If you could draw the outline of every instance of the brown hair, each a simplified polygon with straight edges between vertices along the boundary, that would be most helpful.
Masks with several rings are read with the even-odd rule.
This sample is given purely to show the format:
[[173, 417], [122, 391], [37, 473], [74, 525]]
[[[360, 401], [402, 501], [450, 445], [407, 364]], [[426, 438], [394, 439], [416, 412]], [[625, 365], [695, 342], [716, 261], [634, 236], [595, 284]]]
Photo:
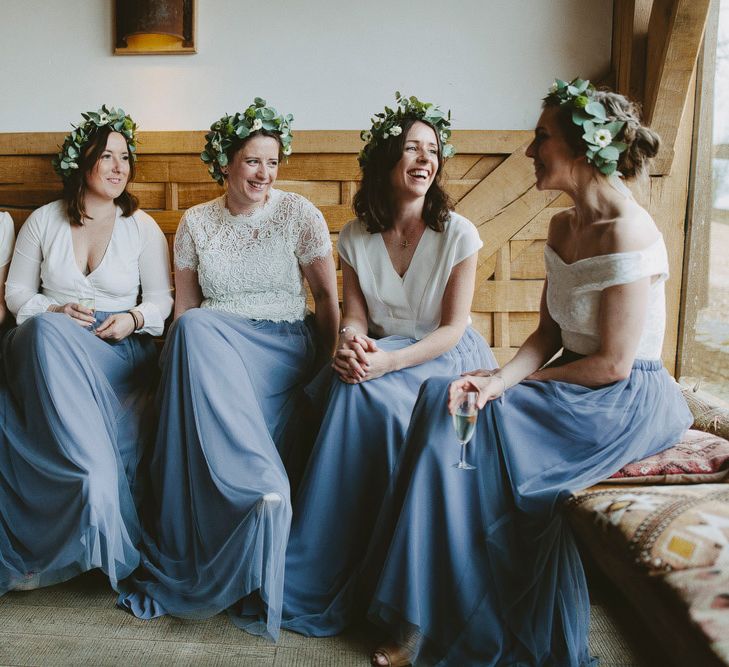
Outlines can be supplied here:
[[[376, 143], [368, 152], [367, 161], [362, 170], [362, 181], [353, 201], [353, 206], [356, 216], [364, 222], [369, 233], [379, 233], [392, 227], [395, 209], [390, 176], [392, 170], [402, 157], [407, 136], [410, 129], [415, 122], [422, 122], [431, 127], [430, 123], [416, 118], [411, 118], [401, 122], [402, 131], [400, 135]], [[426, 194], [423, 210], [423, 219], [426, 225], [435, 231], [442, 232], [452, 206], [450, 198], [440, 185], [443, 166], [442, 142], [437, 130], [433, 127], [438, 145], [438, 168], [434, 180]]]
[[[283, 146], [279, 133], [264, 129], [260, 129], [250, 133], [247, 137], [242, 139], [237, 137], [234, 137], [230, 146], [226, 149], [225, 153], [228, 160], [228, 164], [231, 164], [235, 155], [239, 151], [252, 139], [257, 136], [262, 136], [274, 138], [277, 142], [279, 147], [278, 152], [278, 157], [279, 161], [283, 161]], [[227, 179], [228, 174], [222, 171], [224, 179]]]
[[[86, 177], [94, 168], [105, 149], [109, 135], [115, 131], [108, 125], [97, 128], [90, 134], [90, 138], [79, 159], [79, 168], [72, 171], [70, 175], [63, 178], [63, 197], [66, 203], [66, 210], [71, 224], [83, 225], [83, 219], [87, 217], [84, 205], [84, 201], [87, 187], [86, 182]], [[113, 202], [122, 209], [123, 216], [128, 217], [138, 209], [138, 201], [136, 197], [127, 191], [126, 186], [124, 190]], [[130, 151], [128, 184], [133, 181], [135, 174], [135, 164]]]
[[[660, 136], [649, 128], [642, 125], [639, 105], [618, 93], [603, 89], [592, 92], [590, 97], [605, 107], [609, 121], [621, 121], [625, 124], [617, 139], [627, 145], [627, 149], [621, 153], [618, 162], [618, 169], [625, 178], [631, 179], [645, 174], [649, 162], [657, 154], [660, 147]], [[546, 97], [543, 107], [558, 107], [557, 119], [568, 144], [576, 154], [584, 154], [588, 145], [582, 138], [583, 129], [572, 121], [572, 107], [569, 103], [560, 106], [558, 98]]]

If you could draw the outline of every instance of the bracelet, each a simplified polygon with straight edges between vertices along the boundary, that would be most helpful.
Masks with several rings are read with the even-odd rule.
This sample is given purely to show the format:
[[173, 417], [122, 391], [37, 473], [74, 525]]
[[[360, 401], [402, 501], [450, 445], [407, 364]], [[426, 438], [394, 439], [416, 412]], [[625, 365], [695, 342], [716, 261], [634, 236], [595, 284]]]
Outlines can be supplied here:
[[506, 388], [506, 383], [504, 378], [503, 377], [503, 376], [495, 374], [496, 375], [489, 376], [493, 378], [498, 378], [502, 380], [503, 387], [502, 391], [502, 395], [504, 394], [507, 387]]
[[133, 310], [128, 310], [130, 311], [126, 311], [132, 316], [134, 323], [134, 331], [136, 331], [140, 328], [140, 324], [136, 314]]

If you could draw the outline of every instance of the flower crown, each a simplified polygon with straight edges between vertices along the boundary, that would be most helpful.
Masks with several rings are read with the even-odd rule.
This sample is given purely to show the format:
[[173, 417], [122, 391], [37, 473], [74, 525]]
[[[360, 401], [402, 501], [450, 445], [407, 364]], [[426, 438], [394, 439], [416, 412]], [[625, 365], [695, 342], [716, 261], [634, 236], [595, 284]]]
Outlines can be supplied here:
[[109, 126], [113, 131], [121, 133], [126, 139], [130, 155], [130, 160], [134, 160], [137, 143], [135, 134], [137, 127], [132, 118], [126, 114], [122, 109], [108, 108], [103, 104], [100, 109], [94, 112], [81, 113], [84, 122], [78, 126], [71, 126], [75, 129], [66, 137], [59, 153], [52, 161], [53, 169], [63, 178], [68, 178], [74, 171], [79, 169], [78, 161], [83, 153], [84, 147], [98, 128]]
[[211, 126], [211, 131], [205, 136], [206, 140], [205, 148], [200, 156], [203, 162], [208, 165], [208, 171], [213, 179], [223, 186], [225, 180], [221, 168], [228, 165], [227, 151], [235, 139], [244, 139], [254, 132], [262, 129], [280, 134], [283, 155], [288, 156], [292, 153], [291, 145], [292, 141], [291, 126], [294, 117], [290, 114], [284, 116], [278, 113], [275, 108], [267, 106], [264, 99], [256, 97], [253, 103], [242, 113], [238, 112], [233, 116], [225, 115]]
[[363, 130], [360, 134], [361, 139], [367, 143], [359, 153], [358, 159], [361, 168], [365, 166], [374, 147], [389, 138], [399, 136], [402, 132], [402, 122], [411, 119], [423, 121], [434, 127], [443, 145], [442, 154], [444, 158], [448, 158], [455, 154], [455, 148], [450, 144], [446, 143], [451, 135], [450, 123], [451, 115], [450, 111], [444, 113], [438, 106], [418, 100], [416, 96], [406, 97], [401, 96], [400, 92], [396, 92], [395, 97], [398, 107], [394, 110], [386, 106], [383, 112], [378, 113], [371, 119], [372, 125], [371, 130]]
[[544, 99], [548, 102], [556, 102], [561, 106], [568, 105], [571, 109], [572, 122], [583, 129], [582, 139], [587, 143], [586, 155], [588, 162], [592, 164], [603, 174], [610, 175], [616, 172], [620, 154], [627, 149], [627, 143], [615, 140], [625, 126], [625, 121], [609, 120], [604, 104], [594, 99], [595, 87], [587, 80], [576, 78], [569, 83], [557, 78], [550, 88], [549, 93]]

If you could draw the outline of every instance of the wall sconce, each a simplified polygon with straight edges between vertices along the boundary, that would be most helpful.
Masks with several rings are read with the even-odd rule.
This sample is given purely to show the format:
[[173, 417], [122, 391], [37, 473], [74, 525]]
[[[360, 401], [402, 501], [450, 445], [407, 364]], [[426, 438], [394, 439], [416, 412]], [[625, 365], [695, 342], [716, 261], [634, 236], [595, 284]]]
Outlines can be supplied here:
[[195, 0], [115, 0], [114, 55], [191, 54], [196, 53], [195, 40]]

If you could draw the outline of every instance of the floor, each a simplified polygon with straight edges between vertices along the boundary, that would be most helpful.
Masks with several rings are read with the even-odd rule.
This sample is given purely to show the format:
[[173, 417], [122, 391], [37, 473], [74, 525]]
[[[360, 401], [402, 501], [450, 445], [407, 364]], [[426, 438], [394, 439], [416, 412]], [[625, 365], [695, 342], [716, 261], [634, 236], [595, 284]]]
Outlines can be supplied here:
[[[284, 631], [277, 646], [236, 629], [223, 615], [204, 621], [183, 621], [167, 617], [148, 622], [140, 621], [115, 608], [113, 594], [104, 578], [93, 572], [70, 582], [53, 587], [29, 592], [12, 592], [0, 598], [0, 665], [52, 665], [56, 667], [67, 665], [220, 665], [288, 667], [322, 666], [327, 667], [367, 666], [372, 643], [365, 628], [331, 639], [310, 639]], [[650, 667], [667, 664], [661, 657], [650, 653], [644, 648], [635, 625], [624, 613], [625, 607], [605, 585], [595, 588], [590, 641], [593, 653], [599, 656], [601, 667]]]

